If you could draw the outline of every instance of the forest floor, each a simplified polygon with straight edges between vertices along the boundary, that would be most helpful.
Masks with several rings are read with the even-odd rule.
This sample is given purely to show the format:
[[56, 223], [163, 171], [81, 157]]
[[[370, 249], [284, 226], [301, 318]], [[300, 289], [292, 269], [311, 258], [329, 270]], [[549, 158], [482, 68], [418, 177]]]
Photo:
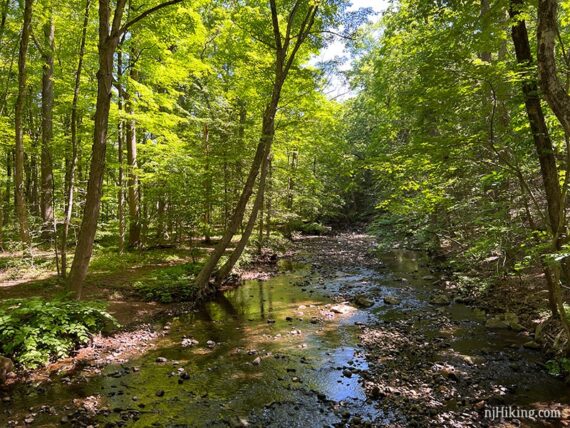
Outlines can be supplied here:
[[[360, 402], [351, 406], [348, 399], [335, 399], [327, 389], [324, 394], [309, 388], [303, 392], [307, 395], [295, 404], [295, 411], [307, 418], [315, 414], [332, 415], [310, 426], [334, 425], [341, 426], [539, 426], [568, 426], [570, 422], [570, 391], [563, 381], [546, 374], [543, 354], [533, 346], [533, 319], [522, 306], [506, 303], [502, 307], [464, 297], [452, 284], [452, 279], [420, 253], [402, 250], [379, 253], [373, 238], [364, 234], [349, 233], [328, 237], [302, 237], [296, 240], [285, 261], [290, 264], [309, 267], [309, 271], [293, 283], [286, 277], [277, 284], [285, 289], [296, 288], [291, 303], [317, 295], [325, 301], [321, 304], [303, 305], [275, 325], [301, 323], [304, 335], [319, 334], [340, 322], [355, 328], [355, 356], [329, 369], [338, 371], [338, 388], [361, 388], [364, 394]], [[35, 388], [57, 374], [56, 384], [81, 383], [85, 377], [103, 375], [107, 367], [138, 365], [149, 365], [148, 372], [156, 370], [153, 353], [161, 351], [161, 343], [168, 339], [170, 353], [172, 347], [170, 322], [191, 309], [188, 305], [164, 305], [140, 301], [132, 289], [132, 282], [150, 272], [191, 260], [189, 251], [169, 251], [138, 257], [136, 262], [128, 256], [107, 273], [95, 267], [91, 280], [90, 297], [111, 299], [111, 310], [125, 321], [130, 321], [130, 328], [108, 338], [96, 337], [92, 346], [82, 349], [77, 356], [57, 362], [27, 377], [27, 383]], [[484, 413], [498, 406], [514, 406], [518, 408], [560, 410], [562, 418], [490, 420]], [[254, 426], [288, 426], [279, 421], [279, 401], [274, 401], [261, 415], [254, 413], [233, 423], [243, 427], [247, 420]], [[234, 328], [240, 310], [251, 311], [225, 302], [222, 306], [229, 314], [229, 336], [238, 331], [257, 331], [261, 327], [252, 319], [240, 321]], [[222, 362], [197, 349], [199, 356], [213, 364], [227, 364], [230, 371], [239, 371], [241, 366], [234, 360], [235, 350], [219, 356]], [[263, 264], [242, 273], [246, 278], [267, 279], [276, 273], [275, 265]], [[309, 358], [313, 370], [328, 370], [326, 361], [319, 362], [316, 354], [307, 354], [296, 368], [299, 378]], [[128, 376], [111, 369], [108, 375], [121, 382], [113, 387], [135, 389], [128, 377], [138, 375], [130, 371]], [[88, 420], [90, 396], [76, 403], [84, 409], [70, 417], [70, 421]], [[275, 349], [262, 358], [289, 352], [281, 342], [281, 335], [271, 330]], [[22, 297], [29, 288], [24, 283], [8, 287], [11, 297]], [[221, 328], [214, 312], [209, 314], [205, 335]], [[518, 318], [515, 330], [509, 325], [489, 326], [489, 320], [503, 320]], [[149, 363], [132, 363], [149, 352]], [[263, 329], [273, 329], [273, 325], [262, 316]], [[22, 399], [23, 412], [27, 412], [29, 402]], [[180, 326], [181, 334], [187, 335], [188, 326]], [[42, 285], [33, 285], [30, 289], [36, 293]], [[297, 322], [294, 313], [306, 313]], [[155, 321], [160, 314], [163, 322], [157, 325]], [[360, 354], [366, 362], [356, 363]], [[252, 335], [247, 342], [260, 340]], [[55, 290], [44, 290], [48, 297]], [[18, 393], [13, 401], [18, 408]], [[281, 382], [270, 388], [282, 388]], [[265, 298], [259, 302], [263, 311]], [[35, 284], [48, 284], [44, 279]], [[290, 384], [284, 391], [293, 391]]]

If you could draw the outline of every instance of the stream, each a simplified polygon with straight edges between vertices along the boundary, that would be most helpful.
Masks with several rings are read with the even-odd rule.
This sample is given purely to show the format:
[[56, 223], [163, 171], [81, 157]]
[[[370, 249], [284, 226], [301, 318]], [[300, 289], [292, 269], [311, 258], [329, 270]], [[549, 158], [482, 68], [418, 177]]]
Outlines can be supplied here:
[[[302, 248], [293, 259], [280, 260], [279, 274], [266, 281], [251, 280], [193, 311], [154, 327], [165, 331], [151, 351], [126, 363], [107, 365], [95, 375], [78, 374], [53, 378], [49, 383], [17, 386], [10, 394], [11, 402], [0, 404], [0, 426], [184, 426], [248, 426], [301, 427], [382, 425], [407, 426], [407, 414], [400, 408], [385, 408], [366, 396], [365, 383], [370, 377], [370, 354], [361, 344], [360, 336], [367, 327], [377, 329], [406, 320], [423, 335], [434, 340], [446, 337], [445, 352], [485, 358], [480, 370], [482, 379], [487, 375], [508, 404], [529, 405], [538, 402], [570, 403], [568, 385], [544, 372], [540, 352], [520, 348], [526, 338], [510, 330], [490, 331], [484, 327], [485, 313], [463, 304], [436, 306], [428, 304], [433, 286], [422, 254], [400, 250], [382, 254], [362, 266], [348, 249], [343, 260], [329, 259], [325, 253], [315, 254], [319, 239]], [[365, 293], [373, 299], [366, 309], [343, 303]], [[447, 318], [447, 337], [433, 327], [432, 319]], [[446, 356], [439, 354], [428, 364], [436, 364]], [[386, 295], [398, 300], [396, 304], [386, 304]], [[457, 406], [451, 399], [447, 406]], [[517, 356], [513, 362], [510, 353]]]

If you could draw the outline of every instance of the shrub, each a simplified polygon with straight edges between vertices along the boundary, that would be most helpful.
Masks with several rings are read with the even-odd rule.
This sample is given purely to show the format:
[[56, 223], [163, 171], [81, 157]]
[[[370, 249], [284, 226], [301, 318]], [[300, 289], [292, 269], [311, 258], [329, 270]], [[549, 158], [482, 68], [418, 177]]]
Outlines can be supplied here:
[[109, 330], [118, 326], [114, 318], [105, 311], [103, 304], [92, 302], [82, 302], [63, 300], [46, 301], [38, 298], [6, 300], [0, 306], [0, 351], [18, 364], [26, 368], [35, 368], [46, 364], [50, 361], [65, 357], [80, 346], [88, 343], [92, 334], [104, 330]]
[[179, 265], [159, 270], [155, 275], [144, 280], [135, 282], [134, 286], [137, 291], [145, 300], [156, 301], [163, 303], [168, 303], [186, 301], [191, 301], [195, 299], [197, 290], [193, 285], [193, 281], [201, 266], [200, 264], [192, 263]]

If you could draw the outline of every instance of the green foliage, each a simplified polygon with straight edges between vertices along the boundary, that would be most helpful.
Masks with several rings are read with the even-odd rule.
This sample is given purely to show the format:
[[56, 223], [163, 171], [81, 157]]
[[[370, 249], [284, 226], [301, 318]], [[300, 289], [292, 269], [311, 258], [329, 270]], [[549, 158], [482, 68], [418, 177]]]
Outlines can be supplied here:
[[303, 234], [310, 235], [325, 235], [331, 231], [331, 228], [319, 223], [315, 222], [308, 222], [298, 219], [294, 219], [289, 222], [286, 226], [286, 230], [289, 235], [293, 232], [299, 232]]
[[202, 265], [197, 263], [189, 263], [158, 270], [156, 274], [141, 281], [135, 282], [134, 286], [137, 292], [146, 300], [153, 301], [157, 301], [161, 303], [167, 303], [189, 301], [193, 301], [196, 297], [197, 290], [194, 286], [193, 281], [197, 273], [199, 272]]
[[564, 375], [570, 373], [570, 359], [563, 357], [562, 358], [550, 360], [545, 363], [545, 366], [550, 375], [559, 376]]
[[26, 368], [35, 368], [46, 364], [50, 361], [67, 356], [80, 346], [88, 343], [92, 334], [105, 330], [106, 331], [118, 326], [113, 317], [106, 312], [103, 304], [92, 302], [83, 302], [64, 300], [45, 301], [39, 298], [24, 299], [3, 301], [0, 307], [0, 349], [3, 354], [9, 357], [18, 364]]

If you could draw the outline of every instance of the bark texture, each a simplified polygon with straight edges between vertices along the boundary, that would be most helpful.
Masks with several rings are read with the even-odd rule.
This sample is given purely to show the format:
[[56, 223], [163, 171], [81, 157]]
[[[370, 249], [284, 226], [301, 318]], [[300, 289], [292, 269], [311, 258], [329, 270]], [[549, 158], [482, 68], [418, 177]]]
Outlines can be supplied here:
[[28, 223], [24, 184], [24, 170], [25, 166], [24, 161], [25, 154], [24, 149], [24, 133], [23, 128], [24, 110], [26, 103], [27, 81], [27, 55], [30, 38], [33, 9], [33, 0], [25, 0], [24, 5], [24, 12], [23, 23], [20, 41], [18, 61], [18, 93], [15, 108], [15, 175], [14, 179], [15, 187], [15, 197], [16, 213], [19, 226], [19, 230], [20, 240], [28, 246], [31, 246], [31, 238]]

